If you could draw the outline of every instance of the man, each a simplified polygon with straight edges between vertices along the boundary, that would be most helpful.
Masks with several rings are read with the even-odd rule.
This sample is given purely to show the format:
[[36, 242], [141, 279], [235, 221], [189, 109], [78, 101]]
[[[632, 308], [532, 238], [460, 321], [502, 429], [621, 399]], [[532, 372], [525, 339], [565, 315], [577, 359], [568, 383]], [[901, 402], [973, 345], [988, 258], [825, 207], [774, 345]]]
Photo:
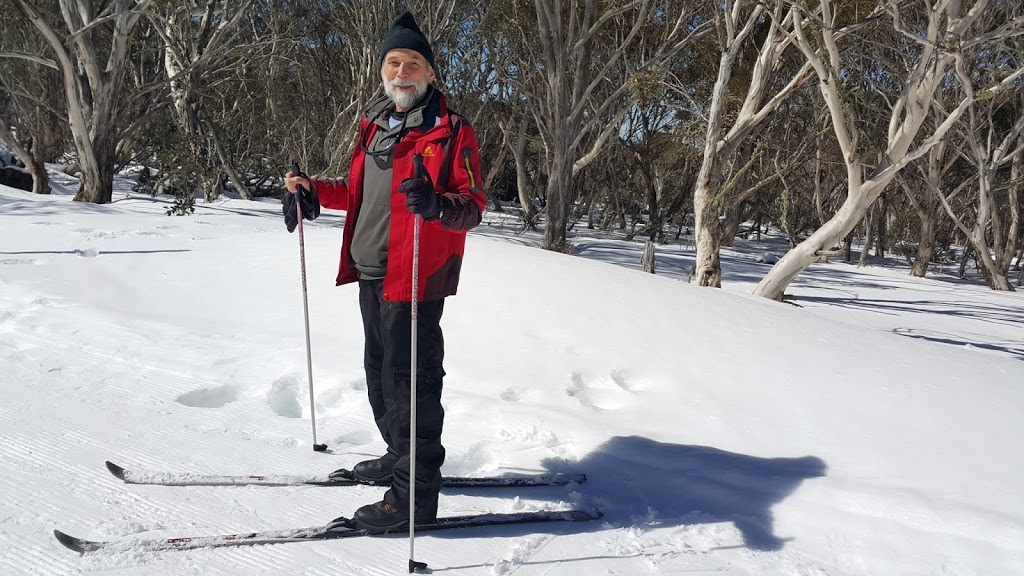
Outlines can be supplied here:
[[[440, 322], [445, 298], [456, 293], [467, 230], [479, 224], [486, 201], [481, 188], [477, 138], [467, 120], [447, 108], [444, 96], [431, 85], [435, 78], [433, 51], [409, 11], [398, 17], [380, 46], [381, 72], [385, 94], [366, 107], [352, 161], [349, 181], [309, 179], [289, 172], [286, 176], [285, 216], [290, 230], [297, 224], [294, 207], [297, 194], [305, 216], [314, 217], [318, 210], [313, 197], [325, 208], [347, 210], [337, 285], [357, 282], [365, 339], [364, 362], [370, 406], [380, 432], [389, 449], [379, 458], [358, 463], [352, 473], [360, 479], [391, 485], [382, 501], [359, 508], [352, 517], [360, 527], [377, 531], [408, 524], [410, 482], [416, 481], [415, 523], [435, 520], [445, 451], [441, 443], [443, 412], [441, 403], [444, 345]], [[411, 313], [414, 219], [422, 216], [418, 270], [417, 371], [417, 469], [412, 480], [409, 468]], [[312, 193], [296, 194], [299, 185]]]

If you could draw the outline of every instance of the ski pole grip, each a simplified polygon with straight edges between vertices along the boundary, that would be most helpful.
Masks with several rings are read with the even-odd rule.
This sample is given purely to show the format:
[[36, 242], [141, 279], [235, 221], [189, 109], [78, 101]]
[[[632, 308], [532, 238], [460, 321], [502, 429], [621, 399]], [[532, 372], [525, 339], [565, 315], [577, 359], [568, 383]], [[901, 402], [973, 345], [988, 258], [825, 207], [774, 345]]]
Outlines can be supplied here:
[[424, 166], [423, 161], [423, 157], [421, 153], [416, 153], [413, 157], [413, 162], [415, 170], [415, 177], [429, 180], [429, 175]]
[[[306, 176], [302, 173], [297, 161], [292, 161], [290, 170], [293, 176]], [[297, 186], [300, 192], [304, 193], [308, 192], [303, 185], [297, 185]]]

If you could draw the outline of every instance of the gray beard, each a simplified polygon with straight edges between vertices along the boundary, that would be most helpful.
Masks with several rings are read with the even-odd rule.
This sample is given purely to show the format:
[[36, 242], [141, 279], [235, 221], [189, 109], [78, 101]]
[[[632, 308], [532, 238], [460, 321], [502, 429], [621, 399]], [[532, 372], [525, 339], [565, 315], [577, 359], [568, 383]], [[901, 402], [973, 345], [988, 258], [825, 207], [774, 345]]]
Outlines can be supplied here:
[[385, 94], [399, 107], [406, 108], [411, 108], [424, 97], [427, 91], [428, 84], [419, 85], [415, 86], [413, 91], [409, 92], [397, 92], [390, 83], [384, 83]]

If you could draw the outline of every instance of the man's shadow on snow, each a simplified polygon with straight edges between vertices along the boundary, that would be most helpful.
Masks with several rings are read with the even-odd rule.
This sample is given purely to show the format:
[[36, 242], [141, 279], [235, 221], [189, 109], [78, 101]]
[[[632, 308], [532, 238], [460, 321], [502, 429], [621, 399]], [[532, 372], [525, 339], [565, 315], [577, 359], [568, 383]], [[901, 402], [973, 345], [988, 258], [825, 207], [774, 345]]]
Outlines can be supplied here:
[[609, 524], [618, 527], [649, 523], [655, 525], [688, 525], [731, 521], [742, 534], [746, 546], [752, 549], [769, 551], [782, 549], [786, 539], [774, 533], [772, 506], [787, 498], [804, 480], [825, 476], [827, 468], [823, 460], [812, 456], [793, 458], [762, 458], [701, 446], [661, 443], [643, 437], [613, 437], [569, 469], [564, 460], [545, 461], [545, 468], [561, 472], [578, 471], [587, 473], [588, 481], [578, 489], [583, 496], [582, 506], [591, 504], [602, 509]]

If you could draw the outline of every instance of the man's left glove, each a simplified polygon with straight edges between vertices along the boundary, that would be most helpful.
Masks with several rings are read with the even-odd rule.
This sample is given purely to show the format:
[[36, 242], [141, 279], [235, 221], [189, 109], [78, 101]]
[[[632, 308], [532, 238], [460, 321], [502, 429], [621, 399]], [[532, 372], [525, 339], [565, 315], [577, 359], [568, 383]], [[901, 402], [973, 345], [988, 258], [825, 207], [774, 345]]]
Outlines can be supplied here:
[[439, 219], [441, 212], [441, 198], [429, 181], [423, 178], [410, 178], [403, 181], [399, 186], [398, 191], [406, 195], [406, 205], [411, 213], [420, 215], [427, 221]]
[[319, 216], [320, 212], [320, 207], [315, 188], [311, 187], [310, 190], [302, 190], [294, 194], [287, 191], [282, 199], [282, 209], [286, 225], [289, 233], [293, 232], [298, 225], [298, 216], [296, 208], [296, 201], [300, 202], [303, 218], [307, 220], [313, 220]]

